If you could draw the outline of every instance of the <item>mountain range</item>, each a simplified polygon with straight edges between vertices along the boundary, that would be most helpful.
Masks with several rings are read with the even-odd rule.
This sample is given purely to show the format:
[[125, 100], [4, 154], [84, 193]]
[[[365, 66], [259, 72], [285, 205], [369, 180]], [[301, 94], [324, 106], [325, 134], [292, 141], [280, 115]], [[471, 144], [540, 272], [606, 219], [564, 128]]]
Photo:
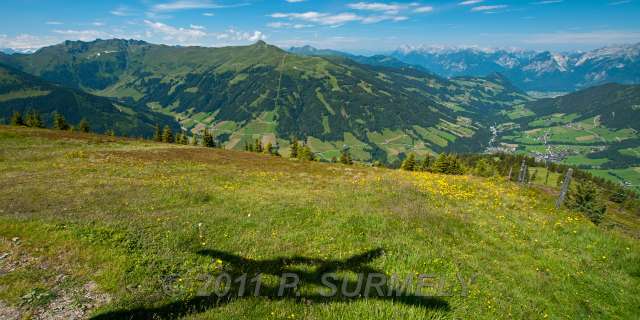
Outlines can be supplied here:
[[[397, 164], [412, 152], [419, 156], [442, 152], [474, 152], [495, 151], [524, 152], [545, 159], [587, 167], [598, 174], [637, 175], [633, 168], [640, 167], [639, 112], [638, 85], [605, 84], [553, 99], [536, 99], [526, 93], [505, 73], [494, 72], [493, 65], [478, 60], [476, 69], [463, 69], [476, 75], [442, 74], [447, 68], [431, 69], [407, 58], [418, 55], [491, 57], [513, 71], [524, 65], [531, 66], [536, 60], [539, 72], [549, 59], [555, 61], [554, 72], [538, 74], [549, 76], [582, 66], [611, 66], [617, 59], [626, 65], [615, 70], [626, 71], [631, 66], [636, 46], [626, 46], [622, 49], [604, 49], [564, 59], [550, 54], [513, 51], [487, 52], [469, 49], [433, 52], [409, 50], [389, 56], [366, 57], [307, 47], [284, 50], [261, 41], [249, 46], [215, 48], [156, 45], [141, 41], [112, 39], [88, 42], [69, 41], [28, 54], [0, 54], [5, 81], [0, 81], [0, 116], [6, 121], [13, 111], [34, 108], [48, 115], [57, 110], [73, 122], [88, 117], [98, 130], [115, 129], [120, 134], [150, 135], [155, 124], [172, 126], [198, 135], [207, 127], [225, 148], [240, 150], [257, 140], [277, 146], [283, 155], [289, 154], [289, 139], [294, 137], [309, 145], [320, 159], [331, 160], [347, 147], [356, 160]], [[499, 57], [506, 54], [519, 58], [511, 62]], [[605, 79], [618, 74], [607, 70]]]
[[337, 156], [345, 146], [351, 148], [356, 160], [398, 161], [411, 151], [421, 154], [446, 150], [473, 151], [486, 141], [488, 131], [483, 122], [489, 111], [531, 99], [498, 74], [482, 77], [442, 78], [415, 68], [365, 64], [343, 57], [321, 57], [292, 54], [262, 42], [249, 46], [217, 48], [164, 46], [129, 40], [98, 40], [93, 42], [69, 41], [59, 45], [44, 48], [30, 55], [17, 54], [0, 56], [0, 61], [47, 81], [111, 99], [130, 106], [135, 110], [167, 115], [179, 121], [184, 130], [198, 133], [208, 127], [228, 149], [240, 149], [257, 139], [279, 145], [286, 153], [289, 137], [305, 140], [322, 158], [328, 159]]
[[559, 53], [547, 51], [538, 51], [494, 49], [462, 48], [414, 47], [403, 47], [389, 55], [405, 63], [418, 65], [445, 77], [464, 75], [480, 76], [496, 72], [503, 74], [515, 85], [525, 91], [559, 91], [570, 92], [596, 85], [612, 82], [624, 84], [631, 84], [640, 83], [640, 44], [635, 44], [606, 47], [586, 52], [577, 52]]
[[535, 51], [519, 49], [499, 49], [471, 47], [463, 47], [405, 46], [387, 55], [361, 56], [334, 50], [319, 49], [308, 46], [290, 48], [289, 52], [311, 56], [342, 56], [361, 63], [394, 67], [416, 68], [422, 71], [434, 73], [442, 77], [474, 76], [479, 77], [495, 73], [500, 73], [521, 90], [530, 92], [553, 93], [557, 92], [566, 93], [606, 83], [615, 82], [623, 84], [633, 84], [640, 83], [640, 44], [612, 46], [585, 52], [580, 51], [561, 53], [546, 51]]

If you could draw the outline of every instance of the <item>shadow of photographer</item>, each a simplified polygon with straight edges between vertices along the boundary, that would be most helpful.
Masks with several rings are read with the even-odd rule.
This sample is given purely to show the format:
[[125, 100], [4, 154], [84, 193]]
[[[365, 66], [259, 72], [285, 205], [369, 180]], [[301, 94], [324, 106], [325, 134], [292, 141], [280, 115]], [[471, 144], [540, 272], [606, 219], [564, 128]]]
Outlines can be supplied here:
[[[225, 262], [224, 272], [229, 275], [229, 280], [249, 275], [270, 275], [281, 279], [280, 285], [266, 285], [261, 283], [257, 289], [247, 290], [230, 281], [232, 285], [225, 290], [224, 294], [210, 293], [185, 300], [173, 302], [156, 307], [138, 307], [130, 309], [113, 311], [97, 315], [92, 318], [97, 320], [110, 319], [171, 319], [189, 314], [198, 313], [227, 304], [242, 298], [261, 297], [272, 300], [290, 299], [302, 303], [340, 303], [351, 302], [363, 299], [376, 299], [429, 309], [449, 310], [449, 304], [441, 298], [412, 294], [392, 286], [386, 279], [380, 279], [385, 273], [366, 265], [385, 253], [381, 247], [341, 260], [328, 260], [298, 256], [261, 260], [256, 260], [213, 249], [199, 250], [197, 254], [211, 257], [214, 261], [218, 259]], [[303, 293], [296, 289], [301, 285], [314, 285], [326, 288], [329, 283], [334, 283], [333, 292]], [[337, 272], [351, 272], [358, 275], [358, 281], [338, 276]], [[301, 271], [299, 266], [313, 266], [315, 271]], [[295, 276], [295, 283], [286, 283], [286, 275]], [[365, 285], [365, 280], [370, 281], [375, 278], [379, 281], [373, 286]], [[339, 289], [336, 283], [341, 284]]]

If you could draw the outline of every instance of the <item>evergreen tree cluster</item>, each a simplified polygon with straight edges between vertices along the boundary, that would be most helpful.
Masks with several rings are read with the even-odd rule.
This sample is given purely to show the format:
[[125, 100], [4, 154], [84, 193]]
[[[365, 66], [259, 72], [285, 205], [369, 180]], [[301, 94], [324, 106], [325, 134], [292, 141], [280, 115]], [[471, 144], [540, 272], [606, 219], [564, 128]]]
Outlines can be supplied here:
[[273, 145], [270, 141], [265, 145], [264, 146], [260, 139], [256, 139], [253, 143], [245, 143], [245, 151], [268, 154], [278, 156], [280, 155], [278, 149], [278, 147]]
[[316, 161], [317, 159], [315, 155], [307, 144], [301, 143], [295, 137], [290, 140], [290, 158], [294, 158], [302, 160], [311, 161]]
[[[46, 127], [39, 112], [35, 110], [30, 110], [24, 116], [19, 112], [13, 112], [10, 122], [10, 125], [15, 126], [24, 126], [36, 128], [46, 128]], [[52, 129], [61, 130], [75, 130], [75, 128], [68, 123], [63, 115], [55, 111], [52, 115]], [[87, 133], [90, 132], [90, 126], [88, 121], [84, 118], [78, 123], [77, 129], [81, 132]]]
[[427, 155], [422, 162], [417, 160], [415, 154], [411, 153], [404, 160], [401, 165], [401, 170], [412, 171], [425, 171], [444, 174], [455, 175], [461, 175], [465, 173], [462, 163], [459, 160], [458, 156], [451, 154], [440, 154], [437, 159], [434, 160], [431, 156]]
[[[181, 131], [174, 135], [172, 129], [168, 126], [164, 126], [161, 130], [161, 127], [156, 124], [154, 130], [153, 141], [167, 143], [172, 143], [186, 145], [192, 144], [193, 145], [197, 145], [197, 140], [194, 135], [191, 139], [185, 131]], [[205, 129], [205, 133], [207, 132]]]
[[176, 144], [188, 145], [189, 143], [189, 138], [186, 132], [182, 131], [176, 135]]
[[65, 119], [62, 115], [56, 112], [54, 112], [53, 117], [53, 129], [62, 130], [69, 130], [70, 128]]

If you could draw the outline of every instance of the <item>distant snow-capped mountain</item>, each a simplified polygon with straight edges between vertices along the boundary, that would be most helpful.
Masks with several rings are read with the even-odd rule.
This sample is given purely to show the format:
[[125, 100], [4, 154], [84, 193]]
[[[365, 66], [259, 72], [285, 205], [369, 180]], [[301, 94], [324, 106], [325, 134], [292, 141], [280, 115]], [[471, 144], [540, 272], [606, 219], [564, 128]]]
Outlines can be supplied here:
[[0, 48], [0, 52], [7, 54], [12, 54], [16, 53], [25, 54], [29, 54], [33, 53], [39, 49], [35, 48], [19, 48], [21, 49], [15, 48]]
[[545, 91], [571, 91], [608, 82], [617, 82], [629, 84], [640, 83], [640, 43], [638, 44], [613, 46], [602, 48], [587, 52], [576, 52], [560, 53], [545, 51], [534, 51], [518, 49], [500, 49], [473, 47], [415, 47], [403, 46], [390, 55], [404, 63], [419, 65], [443, 76], [449, 77], [462, 75], [481, 76], [496, 72], [502, 73], [515, 84], [524, 90]]

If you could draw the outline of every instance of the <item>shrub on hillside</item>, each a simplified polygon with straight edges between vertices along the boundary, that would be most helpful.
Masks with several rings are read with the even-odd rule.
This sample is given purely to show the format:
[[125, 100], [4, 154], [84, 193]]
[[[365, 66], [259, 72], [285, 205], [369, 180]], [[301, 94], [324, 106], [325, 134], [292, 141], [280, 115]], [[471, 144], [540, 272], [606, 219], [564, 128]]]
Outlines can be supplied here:
[[477, 161], [474, 168], [473, 169], [473, 174], [477, 176], [486, 177], [491, 177], [495, 176], [498, 172], [498, 169], [488, 160], [483, 158]]
[[83, 117], [79, 123], [78, 128], [79, 126], [79, 131], [82, 132], [86, 133], [90, 132], [90, 127], [89, 122], [85, 119]]
[[582, 182], [577, 184], [575, 188], [570, 191], [566, 207], [577, 210], [585, 214], [593, 223], [598, 224], [603, 220], [606, 212], [606, 206], [602, 200], [600, 200], [598, 192], [595, 185], [591, 182], [587, 181]]

